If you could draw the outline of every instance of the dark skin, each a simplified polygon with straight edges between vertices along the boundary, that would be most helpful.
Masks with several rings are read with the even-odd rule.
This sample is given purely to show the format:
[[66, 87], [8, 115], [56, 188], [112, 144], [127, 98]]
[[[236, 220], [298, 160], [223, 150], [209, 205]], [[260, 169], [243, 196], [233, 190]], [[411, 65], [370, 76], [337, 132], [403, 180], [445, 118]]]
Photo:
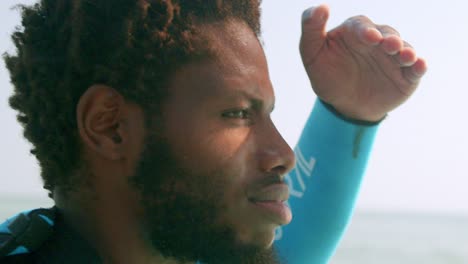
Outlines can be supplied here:
[[[193, 169], [199, 175], [209, 175], [212, 170], [222, 170], [228, 183], [221, 202], [227, 209], [217, 216], [216, 223], [230, 225], [236, 232], [236, 238], [239, 243], [262, 248], [272, 247], [275, 227], [289, 223], [291, 216], [279, 217], [258, 210], [251, 201], [253, 197], [270, 196], [280, 203], [285, 199], [283, 183], [277, 183], [273, 191], [266, 191], [260, 182], [273, 174], [283, 176], [294, 167], [294, 155], [269, 118], [274, 105], [274, 95], [262, 47], [252, 31], [242, 22], [232, 21], [221, 25], [204, 25], [204, 35], [215, 51], [215, 59], [184, 66], [174, 76], [170, 86], [171, 95], [162, 108], [161, 131], [184, 166]], [[90, 182], [91, 188], [81, 188], [65, 197], [60, 189], [55, 190], [56, 205], [63, 210], [65, 220], [91, 242], [106, 263], [181, 263], [171, 258], [165, 258], [145, 239], [144, 210], [140, 202], [141, 194], [129, 182], [144, 146], [144, 137], [151, 132], [145, 129], [143, 112], [140, 107], [127, 101], [114, 88], [103, 85], [94, 85], [85, 92], [77, 107], [77, 121], [83, 148], [83, 155], [88, 163], [88, 175], [81, 175]], [[413, 92], [426, 67], [424, 62], [392, 31], [386, 28], [382, 34], [381, 27], [362, 17], [352, 19], [353, 23], [346, 23], [329, 33], [324, 32], [324, 24], [328, 15], [328, 7], [322, 6], [304, 21], [301, 51], [306, 69], [318, 95], [331, 104], [344, 115], [355, 119], [375, 121], [400, 104]], [[381, 75], [368, 72], [367, 61], [355, 61], [353, 51], [360, 52], [360, 58], [374, 57], [381, 70], [389, 68], [390, 75], [384, 70]], [[339, 45], [323, 46], [327, 37], [332, 45], [334, 40], [356, 48], [351, 50]], [[334, 76], [322, 74], [324, 68], [329, 67]], [[357, 64], [360, 71], [355, 72]]]
[[[270, 115], [274, 104], [273, 90], [268, 75], [266, 61], [260, 44], [253, 33], [243, 24], [236, 22], [225, 27], [209, 26], [205, 33], [217, 54], [217, 59], [186, 66], [178, 71], [170, 88], [171, 94], [163, 108], [164, 135], [183, 162], [184, 166], [193, 168], [201, 174], [208, 174], [212, 171], [221, 169], [225, 175], [229, 175], [229, 189], [225, 190], [225, 205], [227, 209], [217, 220], [221, 223], [234, 226], [238, 233], [239, 242], [264, 248], [270, 247], [273, 242], [275, 228], [291, 221], [291, 216], [284, 219], [259, 211], [248, 199], [265, 194], [259, 183], [273, 173], [283, 177], [293, 167], [295, 160], [293, 152], [273, 125]], [[128, 184], [128, 180], [133, 174], [145, 137], [143, 109], [128, 102], [112, 88], [102, 85], [94, 85], [83, 95], [77, 108], [77, 116], [80, 134], [92, 174], [91, 181], [93, 195], [88, 195], [84, 192], [73, 193], [69, 201], [63, 201], [57, 196], [57, 205], [64, 210], [66, 218], [83, 233], [88, 240], [93, 241], [101, 256], [113, 263], [159, 263], [162, 259], [139, 234], [142, 211], [137, 190]], [[285, 193], [286, 184], [281, 182], [277, 188], [284, 190], [276, 192], [279, 199], [286, 200], [278, 192]], [[220, 38], [214, 36], [220, 31], [231, 31]], [[96, 200], [92, 201], [88, 199], [94, 195]], [[239, 38], [244, 42], [235, 42]]]

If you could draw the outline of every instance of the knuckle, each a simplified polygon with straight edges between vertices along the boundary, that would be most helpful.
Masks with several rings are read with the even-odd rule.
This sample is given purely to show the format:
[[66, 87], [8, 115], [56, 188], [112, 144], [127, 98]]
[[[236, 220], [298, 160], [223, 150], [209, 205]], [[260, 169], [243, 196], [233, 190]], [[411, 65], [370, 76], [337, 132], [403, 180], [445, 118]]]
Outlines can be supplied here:
[[371, 20], [366, 16], [364, 15], [356, 15], [358, 16], [354, 16], [353, 18], [359, 21], [367, 22]]
[[365, 26], [366, 27], [373, 27], [377, 26], [366, 16], [362, 15], [358, 15], [349, 18], [345, 21], [345, 25], [346, 25], [349, 27], [355, 27], [357, 28]]
[[400, 36], [400, 33], [394, 28], [388, 25], [379, 25], [378, 27], [379, 31], [380, 31], [384, 34], [389, 35], [393, 35]]
[[407, 47], [413, 49], [413, 46], [409, 43], [405, 41], [404, 42], [404, 47]]

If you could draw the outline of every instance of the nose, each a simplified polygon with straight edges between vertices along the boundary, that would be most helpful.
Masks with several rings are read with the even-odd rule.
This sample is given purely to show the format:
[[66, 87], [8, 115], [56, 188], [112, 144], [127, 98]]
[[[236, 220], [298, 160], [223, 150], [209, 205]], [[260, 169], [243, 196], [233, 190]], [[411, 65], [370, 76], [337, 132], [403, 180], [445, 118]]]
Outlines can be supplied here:
[[260, 164], [261, 170], [264, 172], [273, 173], [277, 173], [281, 175], [284, 175], [294, 168], [295, 164], [295, 156], [293, 151], [281, 135], [271, 120], [269, 120], [268, 124], [266, 124], [264, 132], [260, 134], [258, 140], [261, 142], [258, 146], [258, 156]]

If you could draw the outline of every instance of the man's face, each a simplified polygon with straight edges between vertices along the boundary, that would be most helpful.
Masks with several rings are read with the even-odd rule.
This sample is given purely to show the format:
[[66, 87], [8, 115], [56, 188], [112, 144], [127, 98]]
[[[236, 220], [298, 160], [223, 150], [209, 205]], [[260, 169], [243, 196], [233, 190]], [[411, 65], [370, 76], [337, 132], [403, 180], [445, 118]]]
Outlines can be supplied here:
[[284, 203], [288, 196], [288, 189], [282, 177], [294, 166], [294, 154], [277, 131], [270, 118], [274, 103], [274, 96], [263, 51], [253, 32], [243, 23], [234, 22], [221, 26], [207, 26], [203, 33], [212, 45], [215, 59], [186, 65], [176, 73], [170, 87], [170, 95], [163, 107], [161, 124], [154, 124], [162, 131], [149, 131], [142, 156], [133, 180], [142, 192], [145, 215], [144, 224], [149, 232], [148, 238], [161, 253], [184, 260], [204, 260], [209, 263], [275, 263], [275, 254], [271, 247], [275, 229], [291, 221], [291, 213]]

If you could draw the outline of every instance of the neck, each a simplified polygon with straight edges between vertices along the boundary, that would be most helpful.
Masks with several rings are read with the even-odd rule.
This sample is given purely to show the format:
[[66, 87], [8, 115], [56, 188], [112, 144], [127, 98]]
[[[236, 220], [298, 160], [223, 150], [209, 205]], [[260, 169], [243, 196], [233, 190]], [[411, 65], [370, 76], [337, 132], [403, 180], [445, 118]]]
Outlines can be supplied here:
[[165, 258], [157, 251], [152, 248], [149, 242], [145, 241], [139, 221], [129, 212], [132, 208], [136, 208], [135, 204], [131, 204], [127, 201], [110, 199], [107, 197], [101, 196], [89, 199], [94, 196], [83, 193], [67, 193], [66, 195], [60, 190], [54, 190], [54, 198], [56, 205], [63, 215], [64, 222], [68, 225], [80, 235], [94, 248], [99, 256], [105, 264], [125, 264], [130, 263], [153, 264], [183, 264], [173, 259]]

